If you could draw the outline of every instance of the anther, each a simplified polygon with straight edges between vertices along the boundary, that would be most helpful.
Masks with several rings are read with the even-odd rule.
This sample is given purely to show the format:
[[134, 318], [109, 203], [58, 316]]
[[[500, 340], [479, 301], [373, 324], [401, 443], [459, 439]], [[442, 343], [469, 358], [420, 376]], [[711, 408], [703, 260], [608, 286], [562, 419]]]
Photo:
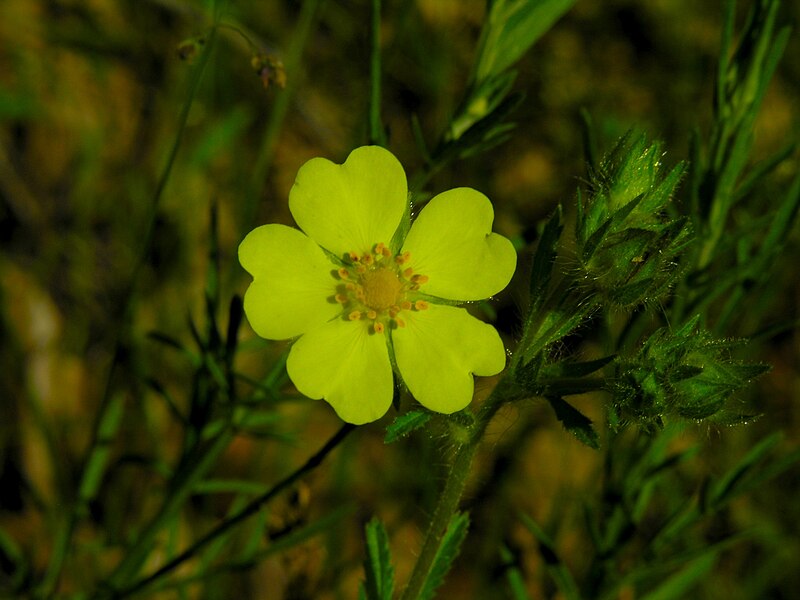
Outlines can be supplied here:
[[363, 257], [363, 263], [367, 265], [369, 265], [373, 264], [374, 260], [373, 256], [370, 254], [368, 254]]
[[417, 300], [414, 304], [415, 309], [419, 311], [428, 309], [429, 305], [427, 301], [421, 300]]
[[349, 254], [349, 258], [354, 262], [358, 262], [361, 260], [360, 259], [359, 255], [355, 252], [350, 252]]
[[337, 272], [340, 278], [344, 280], [348, 279], [349, 274], [348, 270], [342, 267], [343, 268], [339, 268]]
[[347, 296], [343, 294], [337, 294], [335, 295], [335, 299], [338, 303], [345, 304], [346, 304], [348, 300]]
[[413, 269], [412, 268], [408, 268], [403, 271], [403, 276], [408, 279], [409, 279], [412, 277], [413, 273]]
[[377, 322], [373, 324], [374, 333], [381, 334], [384, 332], [384, 326], [381, 322]]
[[375, 320], [377, 317], [377, 312], [374, 310], [368, 310], [366, 314], [369, 320]]
[[403, 310], [410, 310], [412, 306], [411, 302], [407, 300], [403, 300], [400, 304], [400, 308]]
[[425, 275], [419, 274], [414, 274], [411, 279], [413, 283], [422, 284], [427, 283], [429, 279], [429, 277]]
[[409, 260], [410, 258], [410, 253], [411, 252], [407, 251], [395, 257], [395, 261], [399, 264], [403, 264]]
[[394, 318], [394, 321], [399, 329], [405, 327], [405, 323], [402, 319], [398, 318]]
[[362, 274], [366, 272], [366, 268], [364, 265], [360, 264], [356, 267], [356, 271], [360, 274]]
[[352, 321], [355, 321], [361, 319], [361, 312], [357, 310], [353, 311], [348, 314], [348, 319]]

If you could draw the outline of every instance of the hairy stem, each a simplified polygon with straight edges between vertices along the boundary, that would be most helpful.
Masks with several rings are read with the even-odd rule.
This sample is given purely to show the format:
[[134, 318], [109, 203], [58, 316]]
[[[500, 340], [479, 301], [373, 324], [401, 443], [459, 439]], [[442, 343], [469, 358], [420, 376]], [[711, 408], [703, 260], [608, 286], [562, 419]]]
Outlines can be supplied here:
[[408, 583], [400, 600], [418, 600], [431, 571], [435, 557], [452, 516], [457, 510], [466, 484], [470, 474], [474, 457], [482, 439], [488, 423], [503, 403], [509, 400], [510, 388], [503, 378], [478, 412], [467, 442], [458, 447], [452, 460], [444, 486], [434, 510], [433, 517], [425, 535], [424, 541]]

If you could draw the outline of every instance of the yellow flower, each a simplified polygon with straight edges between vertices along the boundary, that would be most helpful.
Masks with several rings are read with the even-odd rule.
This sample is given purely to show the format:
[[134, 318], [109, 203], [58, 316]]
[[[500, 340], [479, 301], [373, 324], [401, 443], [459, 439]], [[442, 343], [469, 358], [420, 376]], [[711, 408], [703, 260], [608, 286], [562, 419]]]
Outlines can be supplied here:
[[494, 211], [488, 198], [471, 188], [458, 188], [436, 195], [422, 210], [403, 240], [395, 235], [408, 207], [406, 174], [397, 159], [384, 148], [369, 146], [355, 149], [342, 166], [317, 157], [302, 165], [289, 196], [289, 207], [300, 230], [278, 224], [268, 224], [251, 231], [239, 246], [240, 263], [254, 278], [244, 297], [244, 311], [257, 335], [274, 340], [296, 338], [287, 361], [288, 374], [299, 391], [310, 398], [326, 400], [344, 421], [360, 425], [384, 416], [393, 397], [393, 369], [402, 378], [412, 395], [426, 408], [448, 414], [465, 408], [473, 398], [473, 375], [492, 376], [505, 368], [505, 348], [496, 330], [453, 304], [488, 298], [506, 287], [515, 269], [516, 255], [510, 240], [491, 232]]

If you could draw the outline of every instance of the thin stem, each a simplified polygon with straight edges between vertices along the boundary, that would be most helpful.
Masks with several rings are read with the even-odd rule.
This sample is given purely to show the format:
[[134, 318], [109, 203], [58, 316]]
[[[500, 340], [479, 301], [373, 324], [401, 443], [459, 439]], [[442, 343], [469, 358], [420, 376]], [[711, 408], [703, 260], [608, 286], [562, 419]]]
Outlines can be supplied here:
[[309, 38], [321, 0], [305, 0], [285, 58], [285, 69], [288, 76], [285, 88], [277, 94], [255, 164], [251, 181], [245, 200], [243, 228], [247, 231], [251, 229], [256, 216], [258, 202], [265, 178], [273, 159], [279, 135], [290, 104], [298, 85], [300, 67], [302, 55]]
[[[257, 513], [269, 501], [321, 464], [325, 457], [333, 450], [355, 429], [354, 425], [344, 424], [324, 445], [301, 466], [266, 492], [252, 501], [237, 513], [220, 523], [195, 542], [191, 546], [154, 572], [124, 589], [113, 592], [111, 596], [117, 600], [131, 595], [150, 585], [173, 571], [179, 566], [196, 555], [204, 547], [234, 527]], [[101, 593], [98, 598], [106, 597]]]
[[489, 422], [501, 405], [509, 399], [507, 393], [510, 389], [503, 378], [476, 415], [469, 440], [457, 449], [450, 467], [444, 487], [440, 495], [430, 524], [425, 535], [424, 541], [408, 583], [400, 600], [417, 600], [424, 587], [429, 576], [435, 557], [452, 516], [457, 511], [465, 486], [470, 474], [473, 460]]
[[124, 356], [128, 354], [126, 347], [128, 342], [126, 331], [130, 321], [135, 297], [134, 293], [142, 270], [147, 261], [152, 243], [161, 198], [168, 182], [182, 141], [189, 113], [195, 97], [215, 39], [216, 23], [211, 29], [207, 43], [192, 74], [186, 99], [179, 117], [177, 133], [153, 196], [149, 219], [143, 237], [141, 251], [132, 271], [122, 305], [116, 320], [117, 327], [113, 335], [114, 350], [96, 420], [93, 430], [93, 436], [85, 458], [82, 478], [77, 496], [63, 525], [56, 536], [53, 550], [47, 570], [38, 592], [41, 597], [52, 597], [58, 586], [65, 559], [69, 552], [76, 524], [88, 513], [88, 505], [94, 492], [87, 483], [88, 466], [96, 463], [97, 452], [106, 452], [106, 443], [101, 439], [100, 430], [111, 406], [116, 377]]
[[381, 118], [381, 50], [380, 46], [381, 0], [372, 0], [372, 21], [371, 42], [372, 48], [370, 66], [370, 79], [371, 83], [369, 111], [369, 121], [370, 143], [386, 146], [386, 139]]

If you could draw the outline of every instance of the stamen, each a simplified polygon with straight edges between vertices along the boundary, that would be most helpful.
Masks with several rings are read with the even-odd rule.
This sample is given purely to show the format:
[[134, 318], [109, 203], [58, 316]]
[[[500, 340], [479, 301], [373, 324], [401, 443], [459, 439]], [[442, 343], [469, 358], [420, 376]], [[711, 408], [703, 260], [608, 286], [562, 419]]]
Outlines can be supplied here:
[[384, 327], [383, 323], [379, 322], [377, 322], [373, 324], [373, 328], [374, 332], [378, 334], [382, 334], [384, 331]]
[[361, 312], [357, 310], [350, 312], [347, 318], [352, 321], [360, 320], [361, 318]]
[[409, 279], [412, 277], [413, 273], [413, 269], [412, 268], [408, 268], [403, 271], [403, 276]]
[[374, 260], [374, 259], [373, 255], [369, 254], [368, 254], [363, 257], [363, 261], [362, 262], [368, 266], [373, 264]]
[[428, 309], [429, 305], [427, 301], [421, 300], [417, 300], [414, 304], [415, 309], [419, 311]]
[[368, 310], [366, 314], [368, 319], [373, 320], [375, 320], [377, 317], [377, 312], [374, 310], [370, 310], [372, 309]]
[[420, 285], [428, 282], [429, 281], [429, 277], [425, 275], [419, 274], [414, 274], [411, 279], [414, 283], [420, 284]]
[[411, 302], [407, 300], [403, 300], [400, 304], [400, 308], [403, 310], [410, 310], [412, 306]]
[[348, 298], [346, 295], [342, 294], [335, 294], [335, 299], [338, 303], [345, 304], [348, 302]]
[[360, 261], [360, 259], [359, 255], [355, 252], [351, 252], [349, 253], [349, 257], [353, 262], [357, 262], [356, 263]]
[[394, 322], [395, 322], [398, 328], [404, 328], [406, 324], [405, 323], [402, 319], [398, 318], [394, 318]]
[[411, 252], [407, 251], [403, 253], [402, 254], [395, 257], [395, 261], [399, 264], [403, 264], [407, 262], [410, 258], [410, 253]]
[[337, 273], [341, 279], [346, 280], [349, 276], [349, 271], [345, 268], [343, 267], [338, 269]]

